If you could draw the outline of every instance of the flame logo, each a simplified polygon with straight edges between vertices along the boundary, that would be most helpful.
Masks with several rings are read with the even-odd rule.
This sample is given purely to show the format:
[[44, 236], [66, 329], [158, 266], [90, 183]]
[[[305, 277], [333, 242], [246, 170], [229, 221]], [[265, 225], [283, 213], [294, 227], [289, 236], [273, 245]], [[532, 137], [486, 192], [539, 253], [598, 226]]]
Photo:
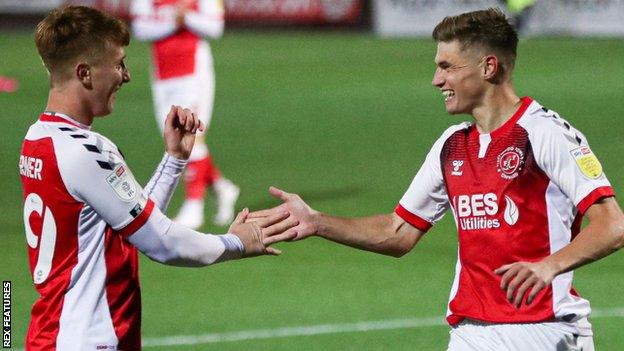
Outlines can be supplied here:
[[510, 225], [514, 225], [518, 221], [519, 215], [519, 211], [516, 205], [512, 199], [509, 196], [505, 195], [506, 205], [505, 211], [504, 214], [504, 221]]

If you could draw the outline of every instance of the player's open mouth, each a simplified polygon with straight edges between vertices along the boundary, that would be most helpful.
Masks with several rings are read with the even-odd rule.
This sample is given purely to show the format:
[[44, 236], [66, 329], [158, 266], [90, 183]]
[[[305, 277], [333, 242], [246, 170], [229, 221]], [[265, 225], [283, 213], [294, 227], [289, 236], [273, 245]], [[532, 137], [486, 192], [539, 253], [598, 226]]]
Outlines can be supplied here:
[[454, 91], [450, 90], [445, 90], [441, 92], [445, 98], [445, 102], [449, 101], [455, 95]]

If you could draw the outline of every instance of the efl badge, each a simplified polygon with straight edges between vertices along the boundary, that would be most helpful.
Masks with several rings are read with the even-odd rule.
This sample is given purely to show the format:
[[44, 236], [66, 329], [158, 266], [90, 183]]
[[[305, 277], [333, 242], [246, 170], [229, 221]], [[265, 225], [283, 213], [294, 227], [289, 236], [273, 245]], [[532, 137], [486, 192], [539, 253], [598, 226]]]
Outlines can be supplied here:
[[112, 187], [115, 192], [121, 199], [125, 201], [129, 201], [133, 199], [137, 193], [136, 183], [132, 175], [129, 171], [124, 164], [119, 164], [110, 174], [106, 179], [107, 183]]
[[513, 179], [517, 177], [519, 173], [522, 168], [524, 161], [524, 155], [523, 151], [519, 148], [512, 146], [510, 146], [503, 151], [497, 158], [497, 171], [501, 173], [501, 177], [505, 179]]
[[599, 161], [588, 146], [583, 146], [570, 151], [570, 152], [580, 169], [583, 174], [587, 177], [591, 179], [598, 179], [602, 174], [602, 167]]

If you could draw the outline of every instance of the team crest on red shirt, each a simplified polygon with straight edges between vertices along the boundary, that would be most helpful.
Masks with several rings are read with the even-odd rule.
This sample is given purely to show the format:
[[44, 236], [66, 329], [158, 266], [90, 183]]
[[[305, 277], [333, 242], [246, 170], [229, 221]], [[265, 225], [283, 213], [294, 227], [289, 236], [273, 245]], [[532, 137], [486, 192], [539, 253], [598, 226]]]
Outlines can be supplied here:
[[497, 159], [497, 170], [501, 175], [502, 178], [507, 179], [513, 179], [517, 177], [523, 165], [524, 161], [524, 154], [522, 150], [518, 147], [510, 146], [504, 150], [499, 155]]

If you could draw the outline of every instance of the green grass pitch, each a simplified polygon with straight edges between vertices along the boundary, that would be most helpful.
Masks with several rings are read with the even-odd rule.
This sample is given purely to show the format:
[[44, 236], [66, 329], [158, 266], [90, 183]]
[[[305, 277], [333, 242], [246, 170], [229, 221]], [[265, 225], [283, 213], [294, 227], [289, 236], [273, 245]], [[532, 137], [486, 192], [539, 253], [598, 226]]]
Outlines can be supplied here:
[[[469, 117], [446, 115], [441, 94], [431, 84], [435, 46], [431, 40], [382, 40], [368, 34], [340, 33], [272, 33], [232, 32], [212, 44], [217, 74], [216, 106], [208, 137], [210, 148], [223, 173], [243, 188], [238, 205], [257, 209], [278, 204], [266, 192], [271, 184], [299, 193], [316, 209], [345, 217], [391, 212], [436, 138], [447, 127]], [[399, 260], [352, 249], [314, 238], [293, 244], [279, 244], [284, 255], [228, 263], [202, 269], [169, 268], [142, 258], [143, 338], [230, 332], [247, 330], [444, 316], [456, 258], [456, 233], [449, 214], [409, 254]], [[529, 39], [521, 41], [514, 81], [519, 94], [531, 96], [562, 115], [586, 135], [618, 194], [624, 194], [624, 140], [622, 87], [624, 44], [621, 39]], [[0, 106], [3, 134], [0, 140], [0, 278], [13, 281], [13, 345], [21, 348], [35, 295], [28, 269], [22, 215], [22, 197], [17, 165], [21, 141], [27, 129], [46, 105], [47, 79], [29, 33], [0, 33], [0, 73], [20, 79], [20, 91], [10, 94], [0, 93]], [[120, 91], [113, 115], [97, 120], [94, 127], [117, 143], [140, 182], [146, 183], [164, 151], [154, 118], [149, 85], [149, 50], [146, 44], [133, 41], [127, 50], [132, 81]], [[448, 338], [447, 326], [426, 327], [274, 338], [171, 347], [149, 347], [159, 350], [445, 350]], [[607, 310], [624, 308], [624, 253], [617, 253], [599, 262], [576, 270], [575, 285], [596, 309]], [[624, 317], [593, 318], [597, 350], [620, 350], [624, 344]], [[178, 190], [168, 214], [174, 214], [183, 198]], [[202, 230], [221, 233], [226, 229], [206, 225]], [[214, 205], [207, 207], [208, 218], [214, 213]]]

